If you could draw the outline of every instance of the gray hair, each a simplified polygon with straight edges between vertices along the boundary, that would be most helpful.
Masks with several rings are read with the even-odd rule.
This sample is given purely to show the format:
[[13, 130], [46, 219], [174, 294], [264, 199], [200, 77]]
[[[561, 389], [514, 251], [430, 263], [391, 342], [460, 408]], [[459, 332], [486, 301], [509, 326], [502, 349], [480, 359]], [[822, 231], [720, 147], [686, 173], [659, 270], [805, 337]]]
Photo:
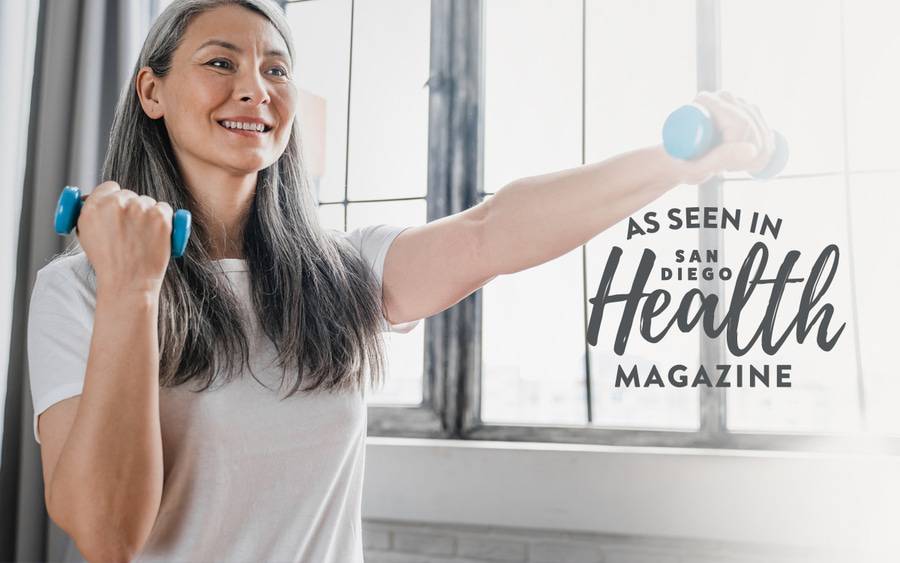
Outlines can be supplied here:
[[[301, 157], [299, 126], [295, 120], [287, 147], [275, 163], [258, 172], [255, 196], [249, 210], [242, 244], [249, 271], [252, 307], [260, 328], [275, 346], [284, 386], [287, 369], [296, 374], [288, 397], [299, 391], [330, 390], [362, 390], [368, 370], [373, 387], [383, 381], [384, 372], [381, 293], [373, 272], [349, 242], [322, 228]], [[283, 37], [294, 60], [294, 47], [285, 14], [270, 0], [175, 0], [160, 14], [149, 31], [129, 82], [123, 87], [114, 116], [102, 177], [133, 191], [193, 212], [192, 233], [184, 256], [170, 263], [161, 288], [159, 318], [160, 386], [173, 387], [192, 380], [203, 384], [203, 392], [217, 379], [221, 359], [226, 383], [244, 366], [249, 367], [249, 346], [244, 312], [208, 253], [210, 227], [197, 212], [199, 205], [183, 182], [164, 123], [146, 116], [135, 90], [137, 72], [148, 65], [158, 77], [168, 74], [175, 51], [193, 17], [220, 5], [235, 4], [265, 16]], [[63, 257], [79, 252], [77, 244], [65, 251]]]

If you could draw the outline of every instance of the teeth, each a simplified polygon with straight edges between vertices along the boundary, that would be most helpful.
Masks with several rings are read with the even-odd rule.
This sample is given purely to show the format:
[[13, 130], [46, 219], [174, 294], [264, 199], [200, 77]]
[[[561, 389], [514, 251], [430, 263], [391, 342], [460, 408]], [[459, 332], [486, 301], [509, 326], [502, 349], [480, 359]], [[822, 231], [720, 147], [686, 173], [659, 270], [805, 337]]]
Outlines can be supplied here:
[[264, 124], [249, 123], [229, 121], [225, 120], [225, 121], [220, 122], [224, 127], [234, 129], [251, 130], [259, 132], [263, 132], [265, 128]]

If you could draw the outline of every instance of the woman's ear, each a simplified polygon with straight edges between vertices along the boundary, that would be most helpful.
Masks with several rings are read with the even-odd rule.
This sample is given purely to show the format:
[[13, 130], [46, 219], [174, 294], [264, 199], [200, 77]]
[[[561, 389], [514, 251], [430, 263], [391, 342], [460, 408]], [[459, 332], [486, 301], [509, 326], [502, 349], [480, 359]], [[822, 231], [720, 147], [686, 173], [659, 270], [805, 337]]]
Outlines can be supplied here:
[[152, 119], [159, 119], [164, 115], [163, 106], [159, 99], [159, 79], [150, 67], [145, 66], [140, 69], [136, 78], [136, 91], [142, 107], [145, 113]]

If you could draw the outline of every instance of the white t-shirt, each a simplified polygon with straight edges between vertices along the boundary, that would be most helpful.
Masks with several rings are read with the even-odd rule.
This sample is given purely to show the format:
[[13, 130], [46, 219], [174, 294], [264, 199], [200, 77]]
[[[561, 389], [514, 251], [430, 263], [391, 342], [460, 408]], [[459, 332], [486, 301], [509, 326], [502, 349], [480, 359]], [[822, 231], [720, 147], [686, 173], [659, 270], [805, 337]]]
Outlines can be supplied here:
[[[218, 381], [207, 391], [196, 393], [184, 387], [160, 390], [160, 416], [164, 456], [164, 485], [158, 518], [137, 561], [287, 561], [323, 563], [362, 563], [361, 506], [367, 413], [364, 393], [299, 393], [279, 402], [281, 369], [267, 369], [276, 355], [274, 347], [259, 329], [253, 315], [250, 364], [256, 376], [270, 388], [263, 388], [249, 372], [223, 386]], [[52, 263], [38, 271], [30, 306], [27, 342], [36, 439], [40, 444], [36, 417], [56, 402], [81, 394], [90, 347], [96, 298], [84, 253]], [[380, 285], [385, 257], [392, 240], [405, 228], [388, 225], [374, 225], [343, 233], [373, 269]], [[245, 307], [249, 307], [249, 273], [243, 259], [217, 260]], [[391, 326], [383, 319], [382, 331], [407, 333], [420, 321]]]

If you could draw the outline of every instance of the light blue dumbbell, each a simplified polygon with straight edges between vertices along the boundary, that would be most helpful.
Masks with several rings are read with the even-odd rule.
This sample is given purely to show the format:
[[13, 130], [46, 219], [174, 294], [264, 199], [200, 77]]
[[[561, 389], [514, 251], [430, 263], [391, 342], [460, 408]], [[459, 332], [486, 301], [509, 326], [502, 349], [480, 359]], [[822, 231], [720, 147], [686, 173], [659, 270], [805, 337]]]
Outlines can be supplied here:
[[[697, 104], [687, 104], [670, 113], [663, 126], [663, 144], [667, 153], [673, 157], [685, 160], [691, 160], [701, 157], [721, 141], [720, 135], [707, 109]], [[775, 131], [775, 148], [772, 158], [763, 170], [751, 175], [758, 179], [768, 179], [780, 173], [787, 163], [789, 153], [788, 144], [783, 135]]]
[[[83, 203], [83, 199], [79, 189], [74, 186], [65, 186], [59, 198], [54, 221], [55, 233], [62, 235], [69, 234], [76, 225]], [[173, 216], [173, 225], [171, 239], [171, 251], [172, 257], [177, 258], [183, 256], [190, 236], [191, 224], [191, 213], [184, 209], [178, 209]]]

